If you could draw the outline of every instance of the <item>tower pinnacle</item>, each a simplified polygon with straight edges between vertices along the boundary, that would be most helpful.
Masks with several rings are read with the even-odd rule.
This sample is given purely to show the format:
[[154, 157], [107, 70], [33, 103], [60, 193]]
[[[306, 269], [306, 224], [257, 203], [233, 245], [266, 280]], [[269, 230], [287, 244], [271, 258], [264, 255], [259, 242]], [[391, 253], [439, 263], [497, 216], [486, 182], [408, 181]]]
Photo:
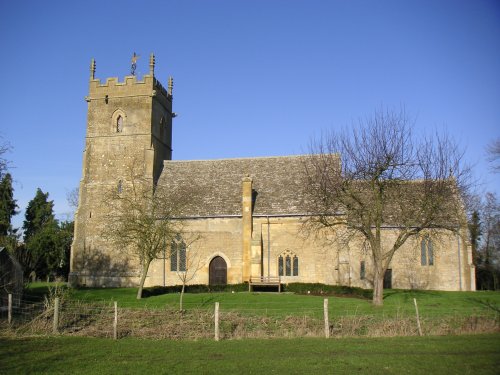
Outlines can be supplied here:
[[168, 93], [171, 97], [173, 94], [173, 78], [174, 77], [170, 76], [168, 82]]
[[95, 77], [96, 65], [95, 59], [93, 58], [91, 59], [90, 70], [90, 78], [92, 81]]
[[149, 64], [150, 70], [150, 75], [153, 76], [154, 76], [155, 61], [155, 57], [153, 53], [151, 53], [150, 56]]

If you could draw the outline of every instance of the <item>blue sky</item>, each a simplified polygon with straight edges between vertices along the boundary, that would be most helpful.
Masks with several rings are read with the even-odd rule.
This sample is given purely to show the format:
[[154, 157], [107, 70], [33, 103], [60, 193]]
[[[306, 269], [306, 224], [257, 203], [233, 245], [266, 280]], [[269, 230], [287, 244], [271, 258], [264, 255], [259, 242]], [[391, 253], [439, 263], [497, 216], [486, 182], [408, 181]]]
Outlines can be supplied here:
[[166, 85], [169, 74], [175, 78], [174, 111], [180, 115], [174, 120], [173, 159], [203, 159], [300, 154], [306, 152], [309, 140], [323, 130], [347, 126], [381, 107], [398, 108], [403, 105], [416, 120], [416, 132], [449, 131], [466, 150], [466, 155], [481, 183], [479, 189], [500, 192], [500, 175], [489, 172], [485, 146], [500, 135], [500, 2], [495, 0], [317, 1], [282, 0], [142, 1], [14, 1], [0, 0], [0, 70], [2, 77], [0, 96], [0, 135], [14, 147], [10, 155], [16, 198], [22, 212], [15, 220], [16, 227], [22, 225], [24, 209], [39, 187], [55, 201], [55, 211], [60, 218], [71, 212], [65, 194], [79, 184], [85, 135], [89, 66], [91, 58], [97, 59], [97, 78], [117, 77], [121, 79], [130, 72], [130, 57], [135, 50], [140, 56], [137, 70], [140, 75], [148, 72], [148, 56], [153, 51], [156, 56], [156, 77]]

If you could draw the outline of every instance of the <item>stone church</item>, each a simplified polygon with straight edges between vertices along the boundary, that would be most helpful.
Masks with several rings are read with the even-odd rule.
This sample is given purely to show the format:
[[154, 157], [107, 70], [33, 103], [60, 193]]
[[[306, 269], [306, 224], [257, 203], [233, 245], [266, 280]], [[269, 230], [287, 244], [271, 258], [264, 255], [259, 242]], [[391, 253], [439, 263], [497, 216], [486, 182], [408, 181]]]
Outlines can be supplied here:
[[[349, 245], [337, 243], [326, 232], [324, 236], [304, 235], [302, 228], [308, 216], [300, 183], [304, 165], [300, 156], [269, 157], [182, 161], [172, 160], [173, 81], [170, 77], [166, 90], [154, 76], [155, 60], [152, 54], [149, 61], [149, 73], [139, 79], [134, 75], [126, 76], [123, 81], [109, 77], [104, 83], [95, 77], [96, 64], [92, 59], [89, 84], [87, 128], [79, 195], [79, 204], [75, 217], [75, 231], [71, 254], [70, 282], [75, 285], [112, 287], [138, 285], [139, 267], [137, 260], [128, 258], [121, 249], [114, 248], [101, 236], [108, 209], [102, 199], [108, 189], [121, 189], [126, 182], [126, 168], [134, 160], [140, 162], [141, 174], [148, 185], [170, 189], [195, 185], [200, 193], [183, 213], [185, 231], [199, 235], [200, 240], [187, 245], [180, 238], [174, 253], [170, 251], [170, 244], [150, 266], [145, 286], [181, 284], [179, 273], [185, 270], [190, 251], [198, 256], [197, 271], [188, 282], [192, 284], [279, 283], [283, 284], [295, 282], [371, 287], [371, 258], [361, 242], [352, 241]], [[460, 235], [444, 232], [438, 241], [422, 238], [410, 239], [395, 255], [384, 279], [385, 287], [449, 290], [475, 290], [475, 280], [470, 247], [467, 242], [465, 228]], [[388, 229], [384, 235], [389, 238], [394, 235]]]

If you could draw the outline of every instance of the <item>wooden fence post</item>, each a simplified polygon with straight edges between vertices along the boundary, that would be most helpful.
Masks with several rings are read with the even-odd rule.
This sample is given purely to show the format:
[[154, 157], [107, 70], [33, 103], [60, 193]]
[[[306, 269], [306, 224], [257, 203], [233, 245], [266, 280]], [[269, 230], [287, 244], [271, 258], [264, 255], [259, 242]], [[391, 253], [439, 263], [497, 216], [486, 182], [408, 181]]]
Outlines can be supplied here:
[[113, 336], [114, 340], [117, 340], [117, 325], [118, 321], [117, 306], [117, 301], [114, 301], [114, 314], [113, 331]]
[[416, 313], [417, 325], [419, 336], [422, 336], [421, 324], [420, 323], [418, 307], [417, 303], [416, 298], [414, 298], [414, 302]]
[[325, 338], [329, 338], [330, 336], [329, 318], [328, 311], [328, 300], [326, 297], [324, 300], [324, 326]]
[[54, 308], [53, 327], [53, 333], [56, 334], [58, 333], [58, 329], [59, 313], [59, 299], [57, 296], [54, 301]]
[[8, 324], [10, 325], [12, 322], [12, 307], [13, 309], [12, 302], [12, 294], [9, 293], [8, 296]]
[[219, 341], [219, 302], [215, 302], [215, 337], [215, 341]]

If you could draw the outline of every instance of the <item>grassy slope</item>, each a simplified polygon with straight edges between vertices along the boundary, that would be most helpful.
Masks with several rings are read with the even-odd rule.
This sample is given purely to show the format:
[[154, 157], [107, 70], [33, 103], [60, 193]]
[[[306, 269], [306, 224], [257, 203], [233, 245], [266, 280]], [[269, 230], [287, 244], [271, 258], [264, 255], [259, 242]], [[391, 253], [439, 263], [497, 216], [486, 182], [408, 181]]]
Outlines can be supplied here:
[[350, 374], [354, 373], [371, 374], [432, 374], [436, 373], [457, 374], [496, 374], [500, 365], [500, 335], [478, 335], [474, 336], [432, 337], [415, 337], [327, 340], [323, 339], [269, 340], [249, 340], [216, 342], [210, 341], [154, 341], [129, 338], [117, 341], [102, 339], [67, 337], [49, 337], [17, 339], [0, 339], [0, 373], [11, 374], [110, 374], [114, 373], [133, 374], [149, 373], [153, 374], [180, 373], [185, 374], [256, 373], [261, 372], [298, 374], [321, 373]]
[[[436, 317], [450, 315], [494, 314], [494, 310], [485, 304], [493, 305], [498, 309], [500, 305], [500, 292], [483, 291], [473, 292], [408, 291], [398, 290], [386, 290], [383, 309], [371, 306], [371, 301], [357, 298], [329, 297], [329, 308], [330, 316], [353, 315], [391, 315], [402, 313], [414, 314], [413, 298], [417, 299], [421, 315], [425, 317]], [[287, 293], [257, 293], [240, 292], [236, 293], [187, 293], [184, 298], [184, 308], [202, 308], [213, 309], [215, 302], [220, 302], [220, 310], [233, 310], [245, 313], [281, 316], [286, 315], [296, 315], [321, 316], [323, 312], [323, 296], [299, 295]], [[97, 301], [118, 301], [119, 306], [126, 307], [163, 307], [167, 305], [177, 306], [179, 299], [179, 294], [166, 294], [135, 300], [136, 290], [132, 288], [118, 288], [114, 289], [83, 289], [71, 291], [71, 298], [80, 300]], [[47, 284], [35, 284], [28, 293], [39, 295], [47, 291]]]

